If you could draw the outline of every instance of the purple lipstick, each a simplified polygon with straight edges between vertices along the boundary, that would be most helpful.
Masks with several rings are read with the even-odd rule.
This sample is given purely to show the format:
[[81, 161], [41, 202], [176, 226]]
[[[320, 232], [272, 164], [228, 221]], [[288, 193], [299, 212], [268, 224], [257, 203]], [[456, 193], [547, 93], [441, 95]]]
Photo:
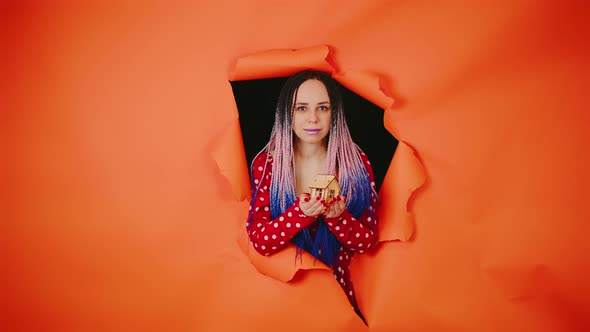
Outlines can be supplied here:
[[304, 129], [305, 132], [312, 135], [318, 134], [320, 131], [320, 129]]

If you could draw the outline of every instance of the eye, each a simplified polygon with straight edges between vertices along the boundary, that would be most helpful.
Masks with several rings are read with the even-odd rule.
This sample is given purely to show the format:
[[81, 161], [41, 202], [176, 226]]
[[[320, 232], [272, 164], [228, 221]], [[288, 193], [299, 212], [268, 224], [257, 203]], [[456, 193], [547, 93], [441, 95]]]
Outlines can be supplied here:
[[328, 111], [330, 109], [329, 106], [324, 105], [320, 105], [319, 108], [320, 111]]
[[304, 111], [306, 110], [306, 106], [298, 105], [300, 106], [296, 106], [296, 111]]

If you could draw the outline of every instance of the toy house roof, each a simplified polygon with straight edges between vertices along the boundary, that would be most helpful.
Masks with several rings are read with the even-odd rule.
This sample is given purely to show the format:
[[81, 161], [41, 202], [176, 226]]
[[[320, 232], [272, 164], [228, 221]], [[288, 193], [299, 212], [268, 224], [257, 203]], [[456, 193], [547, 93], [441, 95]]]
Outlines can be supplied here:
[[336, 181], [337, 184], [336, 176], [332, 175], [321, 174], [316, 177], [316, 178], [311, 185], [310, 188], [319, 188], [323, 189], [329, 186], [331, 182]]

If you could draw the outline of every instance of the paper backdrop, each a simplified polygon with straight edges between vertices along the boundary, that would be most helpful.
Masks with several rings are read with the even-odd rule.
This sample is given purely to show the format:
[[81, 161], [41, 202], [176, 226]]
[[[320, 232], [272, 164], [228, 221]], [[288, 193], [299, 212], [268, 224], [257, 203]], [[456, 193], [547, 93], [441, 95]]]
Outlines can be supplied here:
[[[587, 9], [584, 1], [504, 1], [491, 3], [390, 1], [280, 1], [142, 2], [96, 2], [37, 5], [14, 1], [1, 6], [0, 160], [0, 330], [5, 331], [584, 331], [590, 329], [590, 285], [587, 193], [590, 183], [587, 145], [590, 141], [589, 120], [585, 99], [589, 86]], [[240, 60], [264, 51], [316, 49], [324, 45], [329, 49], [327, 62], [346, 86], [370, 77], [378, 78], [368, 91], [382, 91], [376, 103], [385, 108], [384, 121], [400, 143], [381, 191], [396, 204], [383, 206], [382, 231], [402, 241], [383, 241], [374, 252], [355, 259], [352, 268], [358, 299], [369, 326], [365, 326], [351, 309], [329, 270], [299, 270], [287, 283], [260, 272], [238, 245], [247, 213], [247, 188], [237, 185], [246, 168], [225, 168], [245, 160], [235, 139], [237, 114], [229, 82]], [[407, 187], [397, 185], [410, 178], [424, 181]]]

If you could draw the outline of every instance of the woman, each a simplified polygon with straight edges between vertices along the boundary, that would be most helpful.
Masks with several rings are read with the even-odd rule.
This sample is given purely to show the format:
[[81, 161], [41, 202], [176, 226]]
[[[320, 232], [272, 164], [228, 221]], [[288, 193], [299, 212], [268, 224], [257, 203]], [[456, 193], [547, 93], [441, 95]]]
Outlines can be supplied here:
[[[336, 279], [345, 292], [352, 306], [358, 311], [349, 268], [351, 257], [356, 253], [362, 254], [372, 247], [377, 239], [376, 231], [375, 206], [377, 195], [371, 166], [366, 156], [351, 139], [344, 115], [342, 101], [337, 84], [326, 72], [304, 71], [289, 77], [279, 96], [274, 125], [269, 142], [253, 160], [251, 169], [253, 191], [247, 230], [251, 243], [261, 255], [272, 255], [292, 243], [298, 247], [297, 255], [301, 255], [301, 250], [305, 250], [332, 268]], [[318, 174], [336, 174], [343, 195], [337, 197], [328, 204], [318, 197], [311, 197], [307, 190]]]

